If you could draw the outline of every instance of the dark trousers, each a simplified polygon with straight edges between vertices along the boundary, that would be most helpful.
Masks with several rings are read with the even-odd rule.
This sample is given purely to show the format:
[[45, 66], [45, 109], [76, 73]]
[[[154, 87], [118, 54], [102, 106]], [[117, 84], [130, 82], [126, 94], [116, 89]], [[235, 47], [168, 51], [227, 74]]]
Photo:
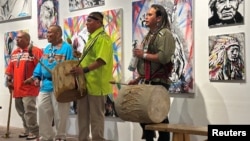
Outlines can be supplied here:
[[[147, 141], [153, 141], [153, 138], [157, 136], [156, 135], [155, 131], [149, 130], [145, 130], [145, 126], [149, 124], [141, 123], [139, 124], [141, 125], [143, 132], [142, 139], [145, 139]], [[170, 141], [170, 133], [168, 132], [160, 132], [159, 130], [159, 136], [158, 141]], [[168, 116], [166, 119], [161, 122], [162, 123], [169, 123]]]
[[[142, 126], [143, 136], [142, 134], [142, 139], [145, 139], [147, 141], [153, 141], [153, 138], [157, 137], [156, 136], [156, 135], [155, 131], [149, 130], [145, 130], [145, 126], [149, 124], [141, 123], [140, 124], [141, 128]], [[158, 134], [159, 132], [159, 136], [158, 141], [170, 141], [170, 133], [168, 132], [163, 132], [159, 131]], [[144, 81], [145, 84], [149, 84], [150, 83], [152, 85], [161, 85], [163, 86], [168, 90], [170, 86], [168, 84], [164, 84], [159, 82], [150, 82]], [[169, 120], [167, 116], [166, 119], [165, 119], [160, 123], [169, 123]]]

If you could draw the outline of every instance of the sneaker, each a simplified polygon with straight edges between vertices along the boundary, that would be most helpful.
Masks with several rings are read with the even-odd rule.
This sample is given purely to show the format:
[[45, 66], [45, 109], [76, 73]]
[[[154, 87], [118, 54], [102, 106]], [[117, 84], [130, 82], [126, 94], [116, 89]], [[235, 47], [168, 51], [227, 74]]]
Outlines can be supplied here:
[[26, 138], [26, 140], [33, 140], [39, 138], [37, 136], [33, 134], [29, 134]]
[[28, 137], [28, 134], [26, 133], [21, 133], [20, 135], [19, 133], [19, 138], [24, 138]]

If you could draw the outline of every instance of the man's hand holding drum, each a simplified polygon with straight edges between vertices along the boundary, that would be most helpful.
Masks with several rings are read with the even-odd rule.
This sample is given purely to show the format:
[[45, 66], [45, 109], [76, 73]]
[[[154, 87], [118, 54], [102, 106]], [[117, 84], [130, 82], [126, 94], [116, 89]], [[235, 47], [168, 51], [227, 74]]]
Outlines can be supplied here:
[[71, 69], [69, 73], [74, 75], [78, 75], [82, 74], [87, 73], [90, 71], [88, 67], [83, 67], [85, 68], [79, 67], [75, 67]]
[[137, 77], [136, 79], [133, 79], [128, 82], [128, 85], [137, 85], [141, 79], [141, 77]]

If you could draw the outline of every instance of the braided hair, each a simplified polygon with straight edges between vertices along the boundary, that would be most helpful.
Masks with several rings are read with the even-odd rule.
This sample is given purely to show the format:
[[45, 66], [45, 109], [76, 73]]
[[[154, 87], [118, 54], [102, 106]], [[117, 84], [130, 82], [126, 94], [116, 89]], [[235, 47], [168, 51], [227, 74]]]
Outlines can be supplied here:
[[161, 27], [158, 29], [167, 28], [170, 30], [170, 24], [168, 19], [168, 15], [165, 8], [161, 5], [157, 4], [153, 4], [152, 6], [151, 4], [151, 8], [154, 8], [156, 11], [156, 17], [157, 17], [161, 16], [161, 18], [162, 16], [161, 21], [158, 26]]
[[170, 30], [170, 23], [168, 17], [168, 15], [165, 8], [161, 5], [157, 4], [153, 4], [152, 3], [151, 8], [154, 8], [156, 11], [156, 17], [162, 16], [160, 17], [162, 17], [160, 22], [158, 23], [157, 24], [158, 28], [156, 32], [154, 33], [152, 38], [150, 39], [149, 39], [149, 35], [150, 37], [152, 33], [148, 32], [148, 33], [145, 39], [148, 40], [150, 40], [149, 43], [150, 44], [152, 44], [157, 36], [160, 30], [164, 28], [166, 28]]

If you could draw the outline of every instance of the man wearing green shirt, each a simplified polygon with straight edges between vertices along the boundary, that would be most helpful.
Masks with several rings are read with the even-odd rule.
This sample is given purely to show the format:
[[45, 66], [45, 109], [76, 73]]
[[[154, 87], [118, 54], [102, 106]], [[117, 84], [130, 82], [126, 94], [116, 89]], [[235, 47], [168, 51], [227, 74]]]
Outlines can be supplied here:
[[88, 15], [86, 26], [89, 33], [90, 33], [88, 41], [85, 46], [83, 52], [86, 56], [82, 60], [79, 67], [76, 67], [71, 70], [71, 73], [75, 75], [85, 73], [87, 91], [87, 95], [83, 98], [77, 101], [79, 136], [79, 141], [88, 141], [89, 137], [90, 129], [92, 134], [92, 141], [104, 141], [104, 131], [105, 109], [105, 105], [106, 99], [108, 94], [112, 93], [112, 86], [108, 81], [112, 80], [113, 56], [112, 42], [110, 37], [105, 33], [103, 25], [103, 17], [102, 13], [98, 12], [93, 12]]
[[[142, 49], [136, 48], [133, 51], [133, 55], [138, 58], [137, 71], [139, 75], [136, 79], [130, 80], [128, 84], [133, 85], [139, 84], [160, 85], [164, 86], [168, 90], [171, 82], [169, 78], [172, 68], [172, 64], [171, 59], [174, 54], [175, 48], [175, 41], [171, 32], [170, 25], [168, 20], [168, 16], [165, 9], [162, 5], [157, 4], [153, 4], [149, 9], [146, 14], [145, 23], [149, 30], [147, 34], [142, 42]], [[154, 141], [155, 133], [154, 131], [146, 130], [145, 127], [148, 123], [140, 123], [143, 132], [142, 139], [145, 139], [147, 141]], [[159, 136], [157, 141], [170, 141], [170, 132], [159, 132]], [[169, 123], [168, 116], [161, 123]]]

